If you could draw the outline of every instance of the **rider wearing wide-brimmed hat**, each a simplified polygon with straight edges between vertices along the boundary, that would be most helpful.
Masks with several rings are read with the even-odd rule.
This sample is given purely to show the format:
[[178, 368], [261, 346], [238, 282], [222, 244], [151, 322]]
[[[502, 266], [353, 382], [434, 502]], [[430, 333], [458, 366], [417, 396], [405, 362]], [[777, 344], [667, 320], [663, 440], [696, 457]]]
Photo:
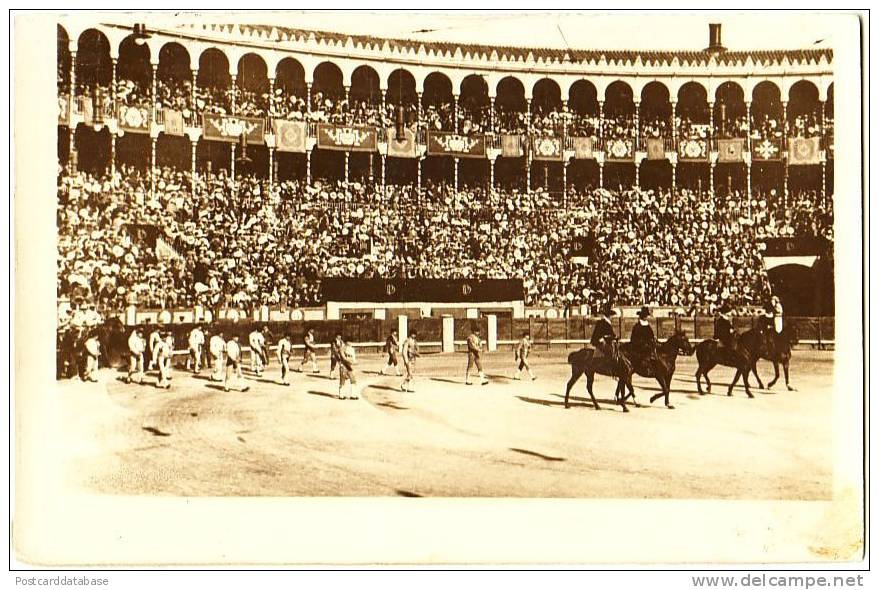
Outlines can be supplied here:
[[598, 358], [602, 356], [611, 356], [608, 352], [608, 343], [616, 339], [616, 335], [613, 329], [610, 317], [618, 314], [616, 312], [609, 303], [605, 303], [602, 307], [599, 313], [600, 317], [594, 327], [590, 341], [591, 347], [596, 351], [592, 358]]
[[734, 348], [735, 332], [732, 325], [731, 316], [732, 309], [728, 302], [724, 302], [718, 311], [718, 315], [715, 320], [714, 329], [714, 338], [720, 341], [722, 345], [728, 348]]
[[647, 319], [651, 314], [649, 307], [643, 306], [637, 314], [638, 318], [638, 322], [633, 326], [630, 336], [630, 340], [632, 348], [640, 356], [645, 359], [654, 359], [656, 355], [656, 338], [652, 328]]

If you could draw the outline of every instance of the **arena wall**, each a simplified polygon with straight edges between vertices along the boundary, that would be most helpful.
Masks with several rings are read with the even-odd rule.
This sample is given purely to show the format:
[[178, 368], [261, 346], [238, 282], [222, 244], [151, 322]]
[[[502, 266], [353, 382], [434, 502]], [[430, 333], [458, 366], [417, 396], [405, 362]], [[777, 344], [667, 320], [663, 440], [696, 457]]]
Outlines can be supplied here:
[[[537, 350], [578, 347], [589, 340], [597, 319], [590, 317], [573, 317], [561, 319], [486, 316], [479, 318], [450, 318], [434, 317], [397, 319], [324, 320], [308, 321], [256, 321], [248, 319], [237, 321], [218, 321], [206, 327], [210, 335], [221, 329], [228, 340], [233, 334], [239, 335], [243, 348], [247, 350], [247, 336], [255, 328], [267, 327], [270, 333], [268, 340], [272, 344], [284, 333], [293, 339], [295, 352], [301, 350], [303, 335], [313, 328], [318, 349], [328, 349], [330, 342], [337, 333], [362, 352], [382, 352], [386, 338], [395, 328], [403, 338], [406, 332], [417, 331], [420, 349], [426, 353], [452, 352], [444, 345], [444, 324], [452, 319], [452, 339], [454, 352], [465, 351], [467, 336], [477, 327], [485, 338], [492, 336], [488, 349], [510, 350], [523, 333], [529, 333]], [[796, 325], [800, 347], [834, 348], [835, 319], [831, 317], [785, 317], [785, 324]], [[710, 317], [650, 318], [657, 339], [666, 339], [677, 330], [682, 330], [693, 343], [712, 337], [714, 319]], [[104, 338], [106, 355], [105, 360], [115, 367], [127, 359], [127, 337], [131, 330], [120, 323], [107, 323]], [[176, 345], [175, 354], [185, 357], [188, 334], [195, 323], [178, 323], [162, 326], [173, 333]], [[614, 331], [626, 341], [636, 320], [630, 317], [614, 318]], [[735, 317], [733, 322], [737, 331], [742, 332], [753, 327], [757, 317]], [[147, 332], [152, 328], [152, 322], [143, 326]], [[496, 329], [489, 329], [493, 322]]]

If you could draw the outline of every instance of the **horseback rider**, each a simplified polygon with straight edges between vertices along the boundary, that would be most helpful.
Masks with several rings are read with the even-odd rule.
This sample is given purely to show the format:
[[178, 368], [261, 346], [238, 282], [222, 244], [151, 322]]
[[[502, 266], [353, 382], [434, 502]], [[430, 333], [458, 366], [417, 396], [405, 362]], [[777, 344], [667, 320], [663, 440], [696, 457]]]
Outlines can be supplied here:
[[778, 296], [773, 294], [770, 301], [771, 311], [772, 309], [773, 325], [774, 329], [777, 334], [781, 334], [783, 327], [783, 307]]
[[657, 343], [655, 335], [650, 324], [647, 319], [651, 314], [649, 307], [643, 306], [637, 314], [639, 319], [637, 323], [633, 326], [630, 337], [630, 341], [632, 349], [642, 360], [651, 362], [656, 360], [656, 347]]
[[613, 355], [610, 349], [610, 343], [617, 338], [613, 329], [610, 317], [618, 314], [607, 302], [600, 310], [600, 316], [598, 321], [594, 327], [592, 335], [590, 339], [591, 348], [594, 348], [593, 358], [612, 357]]
[[730, 315], [733, 308], [725, 301], [718, 311], [718, 316], [715, 320], [714, 329], [714, 339], [720, 341], [722, 346], [730, 350], [734, 350], [737, 334], [733, 328]]

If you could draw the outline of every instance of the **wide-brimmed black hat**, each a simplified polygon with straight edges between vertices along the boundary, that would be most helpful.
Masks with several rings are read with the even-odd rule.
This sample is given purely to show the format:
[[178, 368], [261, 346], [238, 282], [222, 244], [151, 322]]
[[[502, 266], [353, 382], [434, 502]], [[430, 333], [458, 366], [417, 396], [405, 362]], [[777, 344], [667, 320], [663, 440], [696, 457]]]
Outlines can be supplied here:
[[616, 310], [612, 307], [610, 303], [606, 303], [601, 307], [600, 313], [605, 316], [610, 316], [617, 315]]
[[732, 308], [729, 303], [725, 302], [724, 302], [720, 308], [719, 313], [723, 314], [727, 314], [731, 312]]
[[642, 308], [637, 312], [638, 317], [643, 319], [644, 318], [648, 317], [651, 313], [650, 308], [646, 306], [642, 306]]

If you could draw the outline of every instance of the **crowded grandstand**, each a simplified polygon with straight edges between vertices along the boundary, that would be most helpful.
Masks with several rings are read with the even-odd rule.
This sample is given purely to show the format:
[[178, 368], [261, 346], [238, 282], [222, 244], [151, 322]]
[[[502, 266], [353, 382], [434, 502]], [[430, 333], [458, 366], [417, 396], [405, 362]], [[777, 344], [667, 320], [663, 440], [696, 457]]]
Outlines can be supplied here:
[[[646, 52], [560, 51], [551, 49], [446, 45], [256, 25], [183, 25], [161, 28], [109, 23], [80, 30], [58, 26], [58, 297], [67, 315], [74, 306], [91, 306], [105, 318], [128, 309], [204, 309], [309, 308], [323, 306], [322, 279], [335, 278], [521, 279], [525, 306], [571, 315], [592, 315], [604, 304], [664, 307], [683, 315], [711, 314], [724, 303], [741, 309], [762, 306], [774, 290], [764, 261], [767, 239], [833, 241], [833, 111], [832, 52], [828, 49], [741, 52], [724, 50], [717, 26], [705, 51]], [[636, 62], [651, 72], [648, 76], [627, 74]], [[705, 77], [706, 68], [722, 70], [723, 76]]]

